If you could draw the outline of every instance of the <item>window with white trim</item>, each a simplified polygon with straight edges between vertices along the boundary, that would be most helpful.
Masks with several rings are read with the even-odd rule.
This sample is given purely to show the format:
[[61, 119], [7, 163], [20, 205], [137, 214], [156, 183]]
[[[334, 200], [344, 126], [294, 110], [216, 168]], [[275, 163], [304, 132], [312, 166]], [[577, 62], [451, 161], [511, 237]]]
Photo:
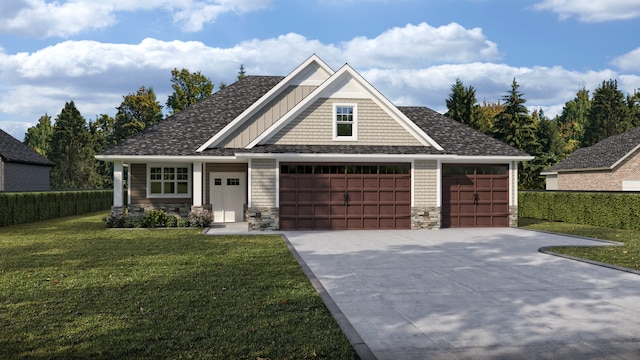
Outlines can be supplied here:
[[148, 189], [147, 193], [148, 197], [187, 197], [191, 196], [191, 191], [190, 170], [188, 166], [156, 166], [152, 165], [148, 167]]
[[357, 141], [357, 108], [356, 104], [334, 104], [334, 140], [341, 141]]

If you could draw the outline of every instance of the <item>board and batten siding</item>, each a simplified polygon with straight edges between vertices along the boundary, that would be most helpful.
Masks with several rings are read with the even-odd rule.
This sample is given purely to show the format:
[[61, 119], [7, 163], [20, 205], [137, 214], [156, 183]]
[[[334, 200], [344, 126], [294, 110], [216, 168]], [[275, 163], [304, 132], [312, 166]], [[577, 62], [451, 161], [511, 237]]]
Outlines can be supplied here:
[[264, 108], [254, 115], [244, 124], [236, 130], [226, 139], [218, 147], [233, 148], [242, 148], [246, 146], [255, 139], [314, 90], [317, 86], [300, 86], [290, 86], [275, 98], [268, 103]]
[[[296, 145], [300, 144], [311, 145], [369, 145], [392, 146], [423, 146], [419, 141], [373, 101], [369, 99], [355, 99], [321, 98], [312, 104], [269, 140], [268, 143], [282, 145]], [[333, 127], [334, 115], [333, 104], [353, 104], [357, 104], [357, 141], [334, 141], [333, 136]]]
[[275, 159], [253, 159], [251, 165], [251, 190], [252, 202], [251, 206], [255, 208], [275, 208], [280, 205], [276, 203], [277, 177], [277, 163]]
[[415, 160], [414, 163], [413, 173], [414, 184], [413, 188], [414, 192], [414, 207], [437, 207], [438, 192], [438, 168], [437, 161], [433, 160]]

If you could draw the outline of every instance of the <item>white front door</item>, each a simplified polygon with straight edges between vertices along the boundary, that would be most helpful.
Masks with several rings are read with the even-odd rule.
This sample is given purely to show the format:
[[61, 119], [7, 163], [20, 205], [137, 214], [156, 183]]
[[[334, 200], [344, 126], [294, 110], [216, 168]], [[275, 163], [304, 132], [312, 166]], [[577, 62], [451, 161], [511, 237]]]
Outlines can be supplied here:
[[214, 222], [243, 222], [243, 206], [245, 201], [246, 187], [246, 177], [245, 173], [227, 172], [223, 173], [219, 172], [212, 172], [210, 175], [210, 202], [212, 206]]

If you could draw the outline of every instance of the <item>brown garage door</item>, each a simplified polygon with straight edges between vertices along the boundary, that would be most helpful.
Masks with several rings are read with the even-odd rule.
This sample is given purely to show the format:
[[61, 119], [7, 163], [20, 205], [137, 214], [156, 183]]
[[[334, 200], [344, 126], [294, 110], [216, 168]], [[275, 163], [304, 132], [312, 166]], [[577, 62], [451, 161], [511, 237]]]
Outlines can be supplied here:
[[411, 213], [411, 189], [410, 164], [281, 164], [280, 183], [280, 228], [284, 230], [349, 229], [409, 229]]
[[506, 227], [510, 224], [508, 220], [509, 206], [509, 188], [508, 167], [504, 165], [443, 165], [443, 182], [442, 193], [443, 197], [442, 222], [442, 227]]

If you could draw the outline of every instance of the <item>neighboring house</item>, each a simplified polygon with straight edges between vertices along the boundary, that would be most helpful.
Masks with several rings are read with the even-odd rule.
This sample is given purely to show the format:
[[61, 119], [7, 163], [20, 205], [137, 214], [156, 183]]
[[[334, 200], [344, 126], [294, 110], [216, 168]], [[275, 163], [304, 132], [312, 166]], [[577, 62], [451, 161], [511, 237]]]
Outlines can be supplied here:
[[4, 131], [0, 130], [0, 191], [40, 191], [49, 190], [50, 182], [50, 168], [55, 164], [39, 154], [27, 146]]
[[248, 76], [179, 113], [98, 155], [98, 159], [114, 163], [114, 212], [123, 212], [123, 166], [129, 169], [129, 213], [155, 208], [184, 214], [197, 209], [211, 209], [215, 223], [248, 221], [250, 229], [404, 229], [487, 226], [517, 226], [517, 166], [519, 161], [532, 160], [531, 156], [423, 107], [396, 107], [347, 64], [335, 72], [314, 54], [286, 77], [268, 76]]
[[579, 149], [563, 161], [542, 172], [541, 175], [546, 176], [546, 190], [577, 190], [600, 191], [640, 191], [640, 126], [628, 132], [609, 137], [596, 144], [589, 147]]

